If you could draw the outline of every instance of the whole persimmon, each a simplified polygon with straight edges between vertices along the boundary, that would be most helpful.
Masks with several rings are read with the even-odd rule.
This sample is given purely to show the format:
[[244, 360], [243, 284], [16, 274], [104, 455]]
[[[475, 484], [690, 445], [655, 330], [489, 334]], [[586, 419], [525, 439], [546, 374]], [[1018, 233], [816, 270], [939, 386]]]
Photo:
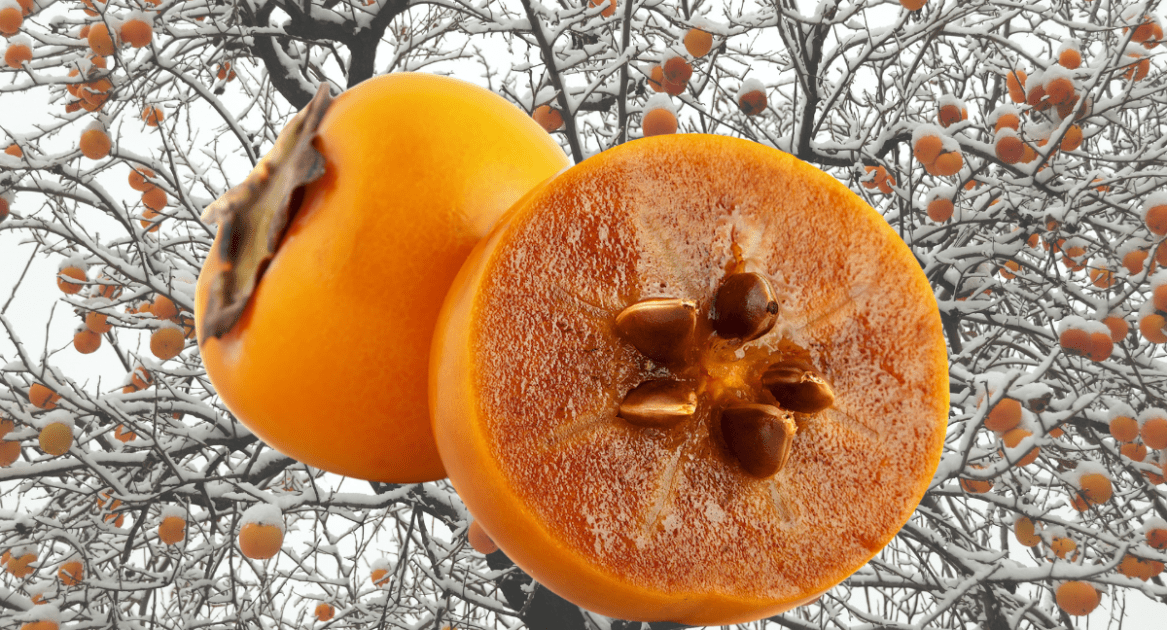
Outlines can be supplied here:
[[[274, 448], [309, 465], [347, 476], [394, 483], [422, 482], [446, 477], [430, 427], [427, 397], [428, 352], [440, 305], [463, 260], [503, 213], [527, 191], [569, 165], [566, 156], [554, 140], [519, 108], [483, 88], [451, 78], [417, 73], [394, 73], [367, 80], [331, 100], [325, 90], [294, 120], [244, 184], [213, 204], [207, 215], [220, 223], [219, 233], [198, 280], [195, 302], [197, 336], [205, 369], [227, 407], [258, 436]], [[232, 237], [245, 234], [270, 234], [250, 241]]]
[[573, 603], [603, 615], [632, 620], [721, 626], [749, 622], [810, 602], [860, 568], [894, 537], [921, 499], [939, 463], [948, 413], [948, 369], [939, 313], [931, 288], [910, 250], [878, 213], [831, 176], [787, 154], [746, 140], [701, 134], [646, 137], [608, 150], [559, 175], [518, 202], [468, 259], [447, 296], [432, 348], [430, 401], [441, 458], [461, 499], [502, 552], [541, 584]]

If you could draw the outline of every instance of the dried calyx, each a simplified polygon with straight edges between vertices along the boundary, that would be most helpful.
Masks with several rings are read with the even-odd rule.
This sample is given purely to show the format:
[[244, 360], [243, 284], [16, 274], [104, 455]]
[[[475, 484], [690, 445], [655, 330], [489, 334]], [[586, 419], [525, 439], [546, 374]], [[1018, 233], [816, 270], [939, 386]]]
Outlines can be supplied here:
[[[834, 393], [825, 376], [811, 362], [809, 353], [787, 341], [780, 342], [778, 350], [771, 352], [759, 348], [745, 353], [740, 346], [772, 330], [780, 314], [779, 303], [769, 282], [762, 274], [741, 271], [729, 274], [719, 286], [707, 315], [701, 318], [696, 301], [679, 298], [649, 298], [628, 306], [616, 318], [615, 327], [621, 338], [637, 349], [643, 356], [669, 369], [675, 378], [646, 380], [627, 392], [616, 415], [637, 426], [662, 430], [683, 429], [688, 420], [705, 416], [721, 430], [712, 432], [745, 473], [760, 478], [771, 477], [783, 468], [791, 452], [799, 414], [816, 414], [834, 405]], [[703, 405], [708, 406], [708, 414], [698, 413]]]
[[275, 253], [287, 227], [298, 208], [299, 190], [324, 174], [324, 160], [313, 144], [319, 124], [332, 102], [328, 85], [323, 84], [311, 102], [292, 119], [278, 137], [271, 151], [262, 158], [243, 183], [232, 188], [206, 208], [201, 218], [205, 223], [219, 223], [222, 232], [216, 240], [218, 246], [210, 253], [223, 261], [222, 269], [212, 281], [206, 308], [203, 336], [223, 337], [240, 318], [264, 271]]

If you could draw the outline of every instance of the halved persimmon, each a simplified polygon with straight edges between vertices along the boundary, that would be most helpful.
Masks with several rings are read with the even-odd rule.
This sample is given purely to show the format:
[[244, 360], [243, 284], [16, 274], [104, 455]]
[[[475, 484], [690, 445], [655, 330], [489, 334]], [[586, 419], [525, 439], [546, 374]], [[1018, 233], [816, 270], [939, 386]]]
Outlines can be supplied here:
[[519, 108], [487, 90], [452, 78], [416, 73], [395, 73], [371, 78], [331, 100], [325, 89], [290, 125], [245, 182], [211, 206], [207, 214], [222, 225], [196, 285], [195, 318], [203, 364], [224, 403], [249, 428], [272, 447], [311, 466], [362, 479], [401, 483], [435, 480], [446, 476], [431, 433], [427, 400], [428, 353], [436, 319], [448, 286], [474, 245], [521, 195], [569, 164], [557, 143]]
[[443, 308], [432, 350], [430, 401], [439, 449], [455, 489], [498, 547], [540, 583], [574, 603], [604, 615], [635, 620], [720, 625], [751, 621], [808, 603], [861, 567], [891, 540], [919, 503], [939, 463], [949, 406], [946, 352], [936, 300], [914, 256], [881, 216], [834, 178], [782, 152], [740, 139], [688, 133], [642, 139], [610, 149], [564, 172], [517, 203], [462, 267]]

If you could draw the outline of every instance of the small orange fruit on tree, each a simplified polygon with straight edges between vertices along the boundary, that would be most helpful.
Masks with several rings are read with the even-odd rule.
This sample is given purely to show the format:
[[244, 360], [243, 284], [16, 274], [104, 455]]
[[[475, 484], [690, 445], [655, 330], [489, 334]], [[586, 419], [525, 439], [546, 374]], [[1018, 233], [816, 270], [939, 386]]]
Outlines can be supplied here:
[[167, 322], [152, 332], [150, 338], [150, 347], [152, 354], [159, 359], [165, 361], [179, 356], [184, 348], [185, 344], [185, 336], [181, 328], [173, 323]]
[[1035, 547], [1041, 543], [1041, 537], [1036, 531], [1036, 526], [1032, 519], [1026, 516], [1019, 516], [1014, 522], [1014, 533], [1016, 538], [1020, 544], [1026, 547]]
[[1115, 409], [1115, 414], [1109, 421], [1109, 432], [1115, 440], [1121, 443], [1129, 443], [1134, 441], [1139, 436], [1139, 427], [1138, 423], [1134, 418], [1134, 412], [1128, 408]]
[[[202, 361], [222, 400], [249, 429], [274, 448], [312, 466], [363, 479], [401, 483], [435, 480], [445, 476], [430, 424], [427, 385], [430, 344], [439, 309], [450, 283], [474, 245], [518, 198], [569, 164], [560, 146], [522, 110], [489, 91], [455, 79], [417, 73], [393, 73], [366, 80], [330, 101], [326, 90], [285, 129], [272, 152], [256, 167], [247, 183], [213, 204], [205, 216], [220, 223], [219, 234], [197, 282], [194, 315]], [[269, 250], [266, 238], [228, 245], [229, 236], [272, 221], [286, 221], [286, 237]], [[266, 192], [258, 205], [243, 195], [245, 188], [288, 184], [305, 190], [291, 207], [269, 201], [286, 196]], [[342, 416], [347, 421], [321, 432], [320, 420]], [[288, 344], [289, 331], [297, 331], [297, 343]]]
[[1022, 407], [1020, 401], [1009, 398], [1003, 398], [991, 409], [985, 419], [984, 426], [992, 431], [1000, 433], [1008, 432], [1020, 424], [1022, 417]]
[[15, 429], [15, 424], [12, 420], [0, 417], [0, 468], [7, 467], [16, 462], [21, 452], [21, 443], [16, 440], [9, 440], [5, 437]]
[[87, 35], [87, 41], [94, 54], [102, 57], [112, 55], [115, 50], [115, 45], [108, 28], [104, 22], [99, 22], [91, 25]]
[[335, 614], [335, 607], [328, 603], [323, 602], [316, 605], [314, 612], [316, 619], [321, 622], [331, 621]]
[[998, 159], [1007, 164], [1016, 164], [1022, 161], [1024, 154], [1025, 145], [1015, 130], [1008, 128], [1004, 128], [996, 132], [994, 144], [994, 151]]
[[1151, 449], [1167, 449], [1167, 410], [1156, 408], [1150, 408], [1145, 410], [1139, 415], [1140, 433], [1144, 444]]
[[83, 354], [91, 354], [101, 347], [102, 339], [101, 335], [95, 332], [82, 324], [76, 331], [73, 340], [73, 344], [78, 353]]
[[1014, 103], [1021, 104], [1026, 103], [1026, 93], [1024, 87], [1027, 80], [1027, 74], [1021, 70], [1014, 70], [1006, 73], [1006, 86], [1011, 99]]
[[[981, 479], [961, 477], [959, 483], [963, 490], [971, 494], [983, 494], [991, 491], [995, 482], [991, 479]], [[982, 470], [984, 466], [977, 464], [970, 464], [969, 468], [976, 470]]]
[[695, 58], [700, 58], [709, 53], [712, 48], [713, 42], [713, 37], [711, 33], [701, 28], [694, 27], [689, 29], [683, 37], [683, 43], [688, 53]]
[[926, 213], [930, 220], [939, 223], [947, 221], [954, 215], [955, 206], [952, 200], [956, 192], [955, 188], [948, 186], [939, 186], [931, 188], [925, 199]]
[[131, 168], [128, 179], [129, 184], [132, 189], [141, 192], [145, 192], [155, 187], [153, 183], [149, 182], [150, 179], [155, 177], [155, 173], [151, 169], [142, 167]]
[[1153, 548], [1161, 551], [1167, 549], [1167, 520], [1156, 517], [1146, 519], [1143, 525], [1147, 542]]
[[241, 525], [238, 535], [238, 541], [241, 552], [245, 557], [257, 560], [264, 560], [269, 559], [277, 555], [282, 547], [284, 535], [284, 523], [282, 514], [277, 506], [270, 504], [257, 504], [247, 509], [240, 518]]
[[763, 84], [757, 79], [751, 78], [743, 81], [738, 91], [736, 100], [739, 110], [747, 116], [756, 116], [762, 113], [766, 110], [768, 103]]
[[82, 561], [78, 558], [71, 558], [59, 566], [57, 574], [60, 582], [66, 586], [75, 586], [80, 584], [83, 578], [84, 570]]
[[943, 149], [943, 132], [941, 128], [934, 125], [922, 124], [917, 126], [913, 132], [913, 154], [923, 165], [933, 164]]
[[926, 4], [927, 0], [899, 0], [900, 4], [908, 11], [915, 11], [919, 10]]
[[601, 16], [606, 17], [610, 17], [615, 14], [617, 6], [617, 0], [589, 0], [589, 7], [603, 7], [600, 13]]
[[[710, 625], [745, 623], [808, 603], [858, 569], [894, 537], [923, 495], [939, 463], [948, 411], [947, 351], [932, 288], [908, 247], [881, 216], [837, 180], [788, 154], [745, 140], [701, 133], [650, 137], [611, 148], [564, 172], [520, 201], [475, 249], [448, 294], [434, 339], [430, 394], [436, 440], [451, 481], [469, 510], [507, 556], [542, 585], [579, 606], [614, 618]], [[827, 318], [845, 298], [859, 293], [859, 317]], [[872, 389], [866, 376], [881, 368], [904, 376]], [[858, 545], [822, 545], [823, 531], [862, 539]], [[580, 230], [580, 237], [544, 245], [565, 229]], [[880, 493], [860, 481], [880, 469]], [[540, 362], [509, 361], [520, 347]], [[547, 289], [570, 286], [570, 301]], [[515, 326], [522, 321], [557, 322], [549, 326]], [[651, 374], [640, 368], [649, 361], [663, 368]], [[547, 466], [561, 472], [549, 484]], [[898, 413], [880, 411], [894, 401]]]
[[160, 541], [167, 545], [176, 545], [185, 540], [186, 534], [186, 514], [182, 509], [176, 506], [167, 506], [162, 509], [161, 520], [158, 529], [158, 536]]
[[1058, 64], [1067, 69], [1072, 70], [1078, 69], [1081, 65], [1082, 61], [1082, 57], [1076, 40], [1065, 40], [1058, 49], [1057, 54], [1057, 60]]
[[23, 16], [20, 7], [8, 5], [0, 8], [0, 33], [6, 37], [16, 35], [20, 30], [23, 23]]
[[148, 127], [157, 127], [164, 118], [164, 113], [160, 106], [148, 105], [142, 110], [141, 118]]
[[29, 388], [28, 394], [30, 403], [35, 407], [41, 409], [50, 410], [56, 407], [61, 396], [44, 385], [40, 383], [34, 383]]
[[378, 558], [370, 565], [370, 580], [374, 586], [381, 587], [388, 585], [391, 575], [391, 564], [387, 558]]
[[1156, 236], [1162, 236], [1167, 235], [1167, 193], [1161, 192], [1156, 192], [1147, 197], [1144, 203], [1143, 210], [1143, 219], [1149, 231]]
[[102, 159], [108, 156], [112, 147], [112, 142], [104, 126], [99, 123], [94, 122], [82, 132], [79, 143], [79, 149], [84, 156], [92, 160], [97, 160]]
[[44, 422], [38, 436], [38, 440], [41, 450], [48, 454], [56, 457], [66, 454], [74, 443], [73, 426], [72, 418], [66, 412], [54, 411], [51, 415], [47, 415], [43, 418]]
[[968, 116], [967, 106], [964, 101], [950, 94], [946, 94], [941, 96], [938, 100], [938, 111], [937, 115], [938, 123], [943, 127], [948, 127], [962, 121], [967, 120]]
[[88, 280], [85, 263], [75, 259], [67, 259], [60, 264], [57, 279], [58, 288], [63, 292], [70, 295], [74, 295], [80, 292]]
[[4, 53], [4, 61], [7, 66], [13, 69], [18, 69], [22, 68], [24, 63], [31, 62], [33, 58], [32, 49], [32, 40], [26, 35], [20, 35], [9, 39], [7, 48]]
[[650, 98], [645, 106], [645, 112], [642, 119], [642, 129], [644, 137], [676, 133], [678, 125], [675, 108], [667, 95], [661, 94]]
[[35, 572], [36, 568], [32, 566], [38, 559], [35, 546], [29, 545], [24, 545], [14, 548], [9, 552], [4, 552], [7, 559], [5, 566], [7, 572], [19, 579], [23, 579]]
[[1010, 451], [1002, 451], [1002, 455], [1017, 467], [1024, 467], [1034, 462], [1040, 454], [1040, 447], [1035, 446], [1027, 452], [1022, 455], [1012, 451], [1018, 447], [1023, 440], [1032, 436], [1032, 431], [1019, 426], [1012, 429], [1004, 433], [1001, 437], [1004, 446]]
[[142, 48], [149, 45], [152, 40], [153, 34], [153, 28], [151, 24], [151, 19], [147, 14], [139, 12], [134, 12], [120, 27], [119, 34], [121, 41], [127, 43], [136, 48]]
[[1108, 502], [1113, 496], [1113, 486], [1106, 470], [1098, 464], [1087, 462], [1079, 465], [1075, 472], [1077, 476], [1077, 488], [1091, 505], [1095, 505]]
[[1083, 581], [1067, 581], [1059, 586], [1056, 591], [1056, 604], [1069, 615], [1082, 616], [1089, 614], [1098, 606], [1101, 600], [1101, 595], [1092, 585]]
[[536, 107], [531, 117], [548, 133], [555, 131], [563, 127], [564, 123], [562, 115], [559, 110], [554, 108], [549, 105], [544, 104]]

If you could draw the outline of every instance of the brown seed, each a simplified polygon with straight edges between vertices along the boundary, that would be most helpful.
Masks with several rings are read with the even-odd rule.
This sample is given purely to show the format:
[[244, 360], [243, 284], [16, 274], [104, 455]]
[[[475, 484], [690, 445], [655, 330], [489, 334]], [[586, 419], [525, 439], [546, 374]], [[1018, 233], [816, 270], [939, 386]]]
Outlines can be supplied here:
[[696, 323], [696, 302], [674, 298], [649, 298], [636, 303], [626, 308], [616, 317], [615, 326], [622, 337], [648, 358], [663, 363], [680, 359], [695, 329]]
[[761, 478], [768, 478], [783, 468], [790, 454], [794, 435], [797, 429], [791, 414], [771, 405], [757, 404], [744, 404], [728, 407], [722, 410], [721, 419], [722, 434], [729, 449], [749, 474]]
[[733, 274], [724, 279], [715, 298], [714, 310], [711, 315], [714, 329], [723, 338], [740, 338], [744, 341], [749, 341], [763, 335], [772, 328], [777, 318], [779, 306], [769, 282], [759, 274], [751, 272]]
[[832, 389], [823, 376], [808, 362], [793, 360], [776, 363], [770, 366], [763, 375], [763, 385], [769, 389], [782, 408], [800, 413], [816, 413], [831, 406], [835, 397]]
[[641, 426], [663, 428], [690, 417], [695, 413], [697, 405], [697, 396], [692, 386], [684, 382], [667, 380], [650, 380], [642, 383], [628, 393], [619, 407], [618, 416], [633, 424]]

